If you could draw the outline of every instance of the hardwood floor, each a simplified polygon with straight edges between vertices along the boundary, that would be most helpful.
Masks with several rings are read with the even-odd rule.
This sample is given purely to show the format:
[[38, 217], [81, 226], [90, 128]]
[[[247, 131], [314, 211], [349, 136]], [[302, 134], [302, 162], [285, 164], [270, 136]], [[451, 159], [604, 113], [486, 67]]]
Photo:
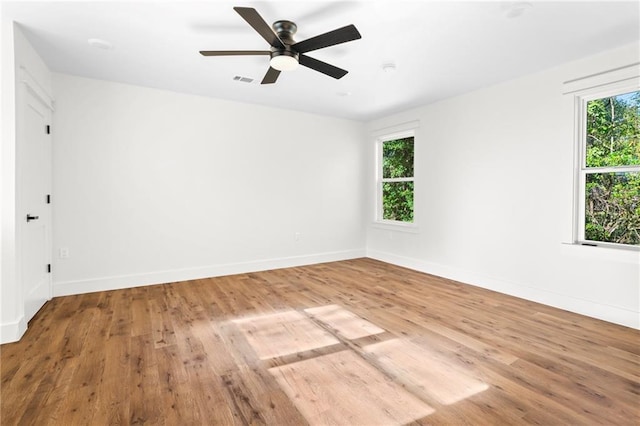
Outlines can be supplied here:
[[1, 425], [94, 425], [139, 424], [189, 425], [254, 424], [287, 425], [318, 424], [445, 424], [640, 425], [640, 332], [560, 310], [367, 259], [56, 298], [43, 307], [20, 342], [1, 346]]

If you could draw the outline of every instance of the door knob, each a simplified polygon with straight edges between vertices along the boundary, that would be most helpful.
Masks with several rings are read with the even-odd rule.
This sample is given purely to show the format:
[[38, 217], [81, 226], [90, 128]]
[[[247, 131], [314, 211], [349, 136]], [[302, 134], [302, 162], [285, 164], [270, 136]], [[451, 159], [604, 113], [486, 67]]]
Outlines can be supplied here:
[[36, 220], [39, 219], [39, 216], [35, 216], [28, 214], [27, 213], [26, 220], [28, 222], [32, 220]]

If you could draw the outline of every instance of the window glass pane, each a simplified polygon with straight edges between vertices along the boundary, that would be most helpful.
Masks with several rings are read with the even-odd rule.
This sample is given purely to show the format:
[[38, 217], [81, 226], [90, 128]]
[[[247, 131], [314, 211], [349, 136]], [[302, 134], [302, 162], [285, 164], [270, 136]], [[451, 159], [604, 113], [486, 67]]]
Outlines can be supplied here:
[[414, 171], [414, 158], [413, 137], [409, 137], [402, 139], [387, 141], [383, 142], [383, 178], [390, 178], [413, 177]]
[[586, 167], [594, 167], [636, 165], [640, 165], [640, 91], [594, 100], [587, 102], [586, 153]]
[[594, 173], [586, 175], [585, 220], [585, 238], [589, 240], [625, 244], [640, 245], [640, 172], [628, 172], [626, 173]]
[[413, 222], [414, 182], [384, 182], [382, 185], [383, 211], [383, 219], [406, 222]]

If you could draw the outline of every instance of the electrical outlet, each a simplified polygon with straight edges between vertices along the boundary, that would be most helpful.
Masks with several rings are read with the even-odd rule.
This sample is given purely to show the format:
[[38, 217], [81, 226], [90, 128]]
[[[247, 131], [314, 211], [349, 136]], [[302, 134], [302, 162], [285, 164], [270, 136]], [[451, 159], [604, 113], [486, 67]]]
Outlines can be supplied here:
[[299, 241], [301, 236], [300, 232], [295, 232], [294, 235], [294, 239], [295, 241]]
[[64, 259], [69, 258], [69, 248], [65, 247], [61, 247], [63, 248], [59, 248], [59, 257], [60, 259]]

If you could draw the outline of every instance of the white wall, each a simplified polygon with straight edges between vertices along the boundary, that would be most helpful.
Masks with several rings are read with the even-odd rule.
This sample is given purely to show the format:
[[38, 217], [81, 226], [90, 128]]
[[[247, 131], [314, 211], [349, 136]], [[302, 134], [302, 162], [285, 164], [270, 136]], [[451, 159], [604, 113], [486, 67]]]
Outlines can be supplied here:
[[[54, 74], [56, 109], [54, 120], [54, 295], [59, 295], [188, 279], [364, 256], [365, 228], [361, 220], [364, 205], [363, 124], [344, 120], [64, 75]], [[60, 260], [58, 248], [68, 248], [70, 257]]]
[[[415, 234], [381, 229], [372, 225], [374, 206], [374, 167], [369, 168], [367, 251], [372, 257], [636, 328], [640, 328], [640, 254], [636, 252], [571, 245], [573, 178], [573, 98], [561, 95], [563, 82], [638, 62], [640, 49], [638, 43], [546, 71], [372, 122], [367, 125], [369, 133], [404, 122], [421, 120], [416, 139], [416, 218], [420, 231]], [[373, 160], [374, 137], [369, 137], [368, 157]]]
[[19, 227], [17, 221], [17, 200], [19, 193], [20, 184], [17, 180], [16, 161], [16, 106], [17, 92], [23, 89], [21, 80], [22, 70], [26, 69], [40, 91], [51, 97], [52, 92], [50, 71], [16, 25], [3, 14], [0, 21], [1, 27], [1, 69], [0, 78], [1, 90], [0, 133], [1, 137], [0, 148], [1, 161], [0, 210], [1, 261], [0, 280], [0, 343], [18, 340], [26, 330], [27, 325], [24, 316], [24, 306], [21, 282], [20, 264]]

